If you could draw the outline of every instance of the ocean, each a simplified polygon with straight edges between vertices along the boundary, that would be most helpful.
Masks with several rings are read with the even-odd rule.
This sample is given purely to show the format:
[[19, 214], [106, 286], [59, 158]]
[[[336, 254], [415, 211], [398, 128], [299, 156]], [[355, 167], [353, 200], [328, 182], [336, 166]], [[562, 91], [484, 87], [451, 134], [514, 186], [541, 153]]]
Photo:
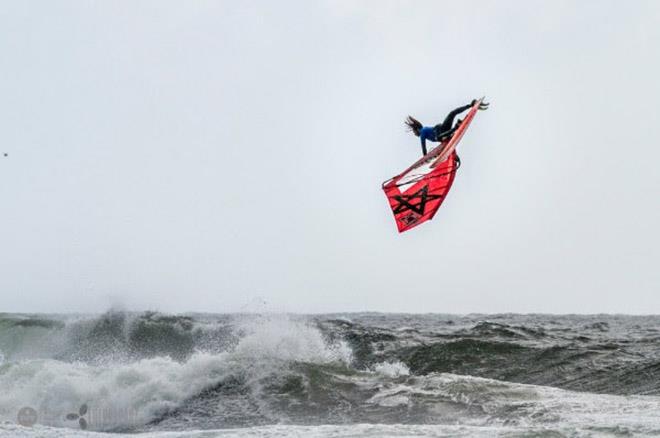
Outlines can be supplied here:
[[316, 315], [276, 314], [172, 314], [113, 311], [95, 315], [0, 314], [0, 437], [347, 437], [609, 437], [660, 436], [660, 317], [613, 315], [481, 315], [356, 313]]

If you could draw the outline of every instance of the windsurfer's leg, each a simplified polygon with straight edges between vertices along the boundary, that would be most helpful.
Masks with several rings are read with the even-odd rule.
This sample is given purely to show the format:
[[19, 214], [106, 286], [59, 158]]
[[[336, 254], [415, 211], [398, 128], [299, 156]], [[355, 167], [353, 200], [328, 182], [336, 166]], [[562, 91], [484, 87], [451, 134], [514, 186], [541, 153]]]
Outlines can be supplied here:
[[448, 114], [443, 122], [439, 126], [439, 132], [445, 132], [451, 130], [453, 123], [455, 117], [459, 114], [472, 107], [472, 104], [469, 104], [462, 106], [455, 109]]

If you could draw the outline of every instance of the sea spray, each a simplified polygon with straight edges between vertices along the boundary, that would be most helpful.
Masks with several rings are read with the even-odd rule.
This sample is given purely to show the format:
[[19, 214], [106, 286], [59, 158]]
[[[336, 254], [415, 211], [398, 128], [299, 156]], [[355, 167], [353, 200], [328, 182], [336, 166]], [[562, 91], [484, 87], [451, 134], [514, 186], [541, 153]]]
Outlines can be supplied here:
[[[0, 410], [8, 420], [19, 406], [32, 406], [48, 419], [44, 424], [66, 426], [65, 415], [84, 403], [90, 406], [90, 415], [97, 418], [89, 424], [98, 430], [122, 430], [145, 424], [174, 412], [186, 401], [227, 381], [240, 381], [257, 401], [264, 381], [281, 374], [288, 364], [296, 362], [331, 363], [350, 364], [351, 352], [345, 342], [328, 343], [321, 332], [309, 320], [285, 315], [243, 316], [234, 321], [231, 336], [233, 340], [224, 344], [224, 351], [207, 351], [208, 338], [184, 357], [171, 354], [165, 348], [162, 355], [153, 356], [153, 348], [147, 345], [135, 354], [127, 354], [126, 346], [135, 345], [131, 338], [136, 334], [154, 336], [157, 330], [162, 345], [180, 341], [179, 333], [194, 332], [190, 317], [166, 317], [153, 314], [123, 315], [114, 312], [86, 320], [69, 321], [67, 352], [48, 350], [48, 354], [56, 358], [21, 358], [8, 364], [0, 375]], [[50, 335], [60, 337], [63, 326], [58, 326]], [[102, 415], [103, 412], [125, 412], [118, 416]], [[89, 347], [96, 339], [104, 348]], [[36, 352], [34, 356], [39, 357], [44, 352]]]

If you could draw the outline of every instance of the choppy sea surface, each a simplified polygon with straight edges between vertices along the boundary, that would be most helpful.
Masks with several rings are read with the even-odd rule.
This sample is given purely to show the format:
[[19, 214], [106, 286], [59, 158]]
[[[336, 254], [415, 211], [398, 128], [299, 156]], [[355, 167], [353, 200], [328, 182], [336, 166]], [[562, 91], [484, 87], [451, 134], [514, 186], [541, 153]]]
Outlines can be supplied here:
[[611, 315], [476, 315], [414, 314], [246, 315], [132, 313], [113, 311], [100, 315], [56, 315], [0, 314], [0, 437], [222, 437], [601, 437], [660, 436], [660, 317]]

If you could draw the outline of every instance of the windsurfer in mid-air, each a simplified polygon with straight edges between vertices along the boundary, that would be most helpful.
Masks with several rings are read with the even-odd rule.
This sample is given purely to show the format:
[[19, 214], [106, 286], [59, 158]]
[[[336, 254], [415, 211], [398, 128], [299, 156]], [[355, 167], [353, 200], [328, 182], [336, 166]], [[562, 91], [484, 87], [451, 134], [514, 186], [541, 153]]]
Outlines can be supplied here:
[[[446, 117], [442, 123], [430, 127], [424, 126], [416, 119], [409, 115], [405, 123], [412, 132], [420, 138], [423, 155], [427, 155], [426, 141], [441, 142], [449, 139], [460, 125], [462, 120], [458, 120], [455, 126], [453, 126], [456, 116], [474, 106], [477, 100], [473, 100], [471, 103], [457, 108], [450, 112]], [[478, 104], [480, 110], [487, 110], [490, 103], [482, 102]]]

